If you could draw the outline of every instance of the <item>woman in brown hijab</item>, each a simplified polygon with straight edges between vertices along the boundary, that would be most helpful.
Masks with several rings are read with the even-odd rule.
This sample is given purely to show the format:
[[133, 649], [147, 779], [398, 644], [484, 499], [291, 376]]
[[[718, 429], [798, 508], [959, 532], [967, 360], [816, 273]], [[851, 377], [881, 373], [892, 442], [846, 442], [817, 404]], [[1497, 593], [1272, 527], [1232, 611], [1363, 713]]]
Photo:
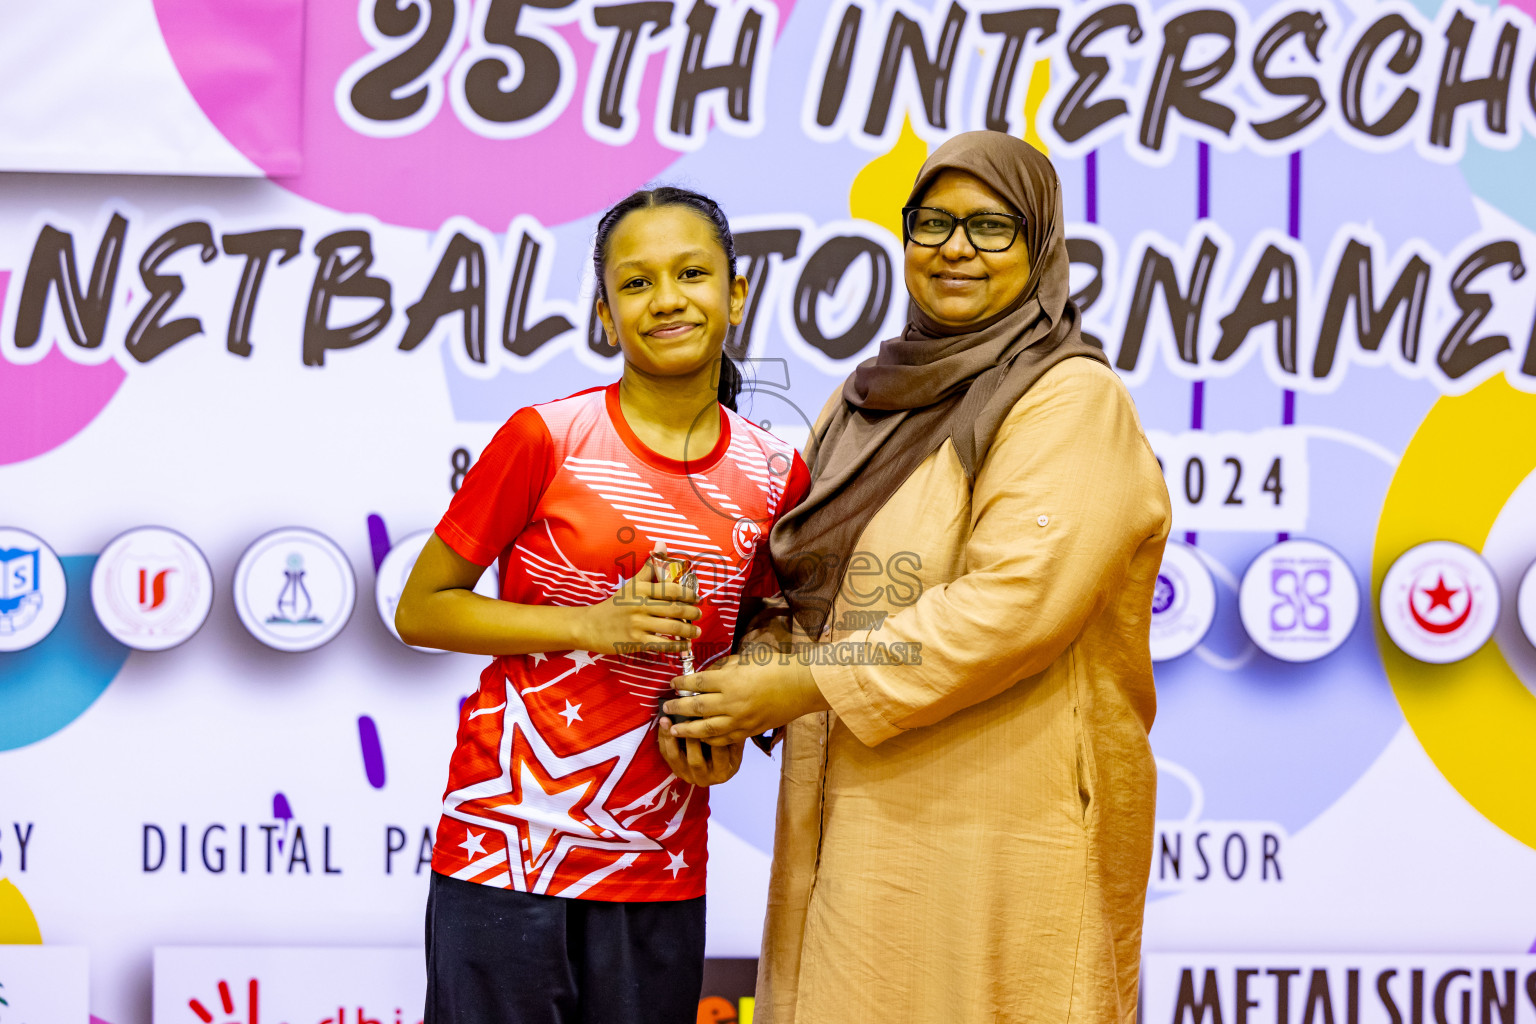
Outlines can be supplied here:
[[757, 1024], [818, 1024], [841, 1020], [958, 1024], [966, 1022], [1134, 1022], [1141, 926], [1152, 844], [1156, 774], [1147, 738], [1155, 706], [1148, 642], [1151, 597], [1170, 521], [1167, 491], [1128, 394], [1098, 349], [1080, 339], [1078, 310], [1070, 301], [1060, 184], [1049, 162], [1025, 142], [999, 133], [973, 132], [944, 143], [921, 169], [905, 213], [905, 277], [911, 300], [908, 329], [855, 370], [821, 414], [807, 452], [815, 481], [808, 496], [770, 535], [789, 613], [753, 635], [786, 644], [768, 666], [744, 658], [717, 671], [683, 677], [668, 712], [700, 719], [673, 725], [676, 734], [724, 742], [788, 724], [756, 1016]]

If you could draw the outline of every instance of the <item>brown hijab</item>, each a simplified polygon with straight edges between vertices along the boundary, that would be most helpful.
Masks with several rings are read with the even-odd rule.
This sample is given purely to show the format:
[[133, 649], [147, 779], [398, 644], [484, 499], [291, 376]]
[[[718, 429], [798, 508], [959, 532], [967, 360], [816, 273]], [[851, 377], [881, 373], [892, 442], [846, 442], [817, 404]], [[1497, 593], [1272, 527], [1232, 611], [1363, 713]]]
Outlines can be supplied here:
[[1011, 408], [1046, 370], [1065, 359], [1082, 355], [1108, 363], [1101, 350], [1080, 338], [1078, 309], [1069, 299], [1069, 268], [1059, 181], [1050, 162], [1029, 144], [1001, 132], [979, 131], [958, 135], [938, 148], [920, 170], [907, 205], [917, 205], [940, 172], [951, 169], [970, 173], [1008, 200], [1026, 220], [1019, 235], [1035, 265], [1018, 300], [996, 316], [955, 329], [935, 323], [913, 302], [904, 334], [883, 342], [875, 356], [859, 365], [843, 384], [842, 400], [805, 452], [813, 474], [808, 496], [777, 523], [770, 534], [771, 553], [793, 616], [812, 637], [821, 634], [854, 547], [866, 524], [916, 467], [949, 439], [969, 481]]

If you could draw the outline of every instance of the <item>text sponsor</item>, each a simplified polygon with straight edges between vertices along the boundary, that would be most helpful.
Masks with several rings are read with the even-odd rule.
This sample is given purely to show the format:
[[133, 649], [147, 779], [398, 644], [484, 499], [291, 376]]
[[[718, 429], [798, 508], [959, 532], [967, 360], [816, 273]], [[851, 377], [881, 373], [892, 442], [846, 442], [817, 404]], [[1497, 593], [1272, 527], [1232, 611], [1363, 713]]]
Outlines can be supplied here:
[[1282, 883], [1285, 879], [1282, 858], [1288, 836], [1282, 827], [1272, 822], [1246, 821], [1158, 821], [1155, 835], [1150, 887], [1153, 891], [1175, 891], [1211, 885]]
[[141, 828], [141, 872], [146, 873], [266, 874], [341, 875], [344, 871], [333, 850], [333, 830], [330, 824], [309, 827], [292, 821], [265, 823], [234, 823], [176, 824], [144, 823]]
[[1536, 1023], [1536, 956], [1379, 954], [1368, 955], [1283, 953], [1211, 954], [1150, 954], [1142, 962], [1142, 1020], [1147, 1024], [1353, 1024], [1527, 1024]]
[[5, 822], [0, 822], [0, 874], [25, 873], [29, 866], [29, 848], [34, 836], [35, 822], [11, 821], [7, 830]]

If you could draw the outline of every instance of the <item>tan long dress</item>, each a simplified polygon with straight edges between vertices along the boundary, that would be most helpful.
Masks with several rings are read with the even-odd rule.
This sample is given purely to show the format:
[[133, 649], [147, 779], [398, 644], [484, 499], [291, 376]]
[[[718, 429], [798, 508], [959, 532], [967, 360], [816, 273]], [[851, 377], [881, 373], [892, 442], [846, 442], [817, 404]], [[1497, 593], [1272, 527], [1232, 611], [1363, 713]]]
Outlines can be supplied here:
[[[949, 442], [920, 466], [866, 526], [833, 613], [830, 653], [841, 661], [909, 660], [919, 644], [921, 664], [819, 664], [812, 674], [834, 711], [801, 718], [787, 730], [768, 912], [758, 984], [757, 1024], [1040, 1022], [1134, 1022], [1141, 929], [1154, 820], [1155, 768], [1146, 736], [1156, 709], [1147, 637], [1152, 593], [1171, 517], [1166, 488], [1129, 396], [1112, 370], [1086, 358], [1054, 366], [1015, 404], [969, 488]], [[887, 612], [878, 629], [870, 626], [849, 613]]]

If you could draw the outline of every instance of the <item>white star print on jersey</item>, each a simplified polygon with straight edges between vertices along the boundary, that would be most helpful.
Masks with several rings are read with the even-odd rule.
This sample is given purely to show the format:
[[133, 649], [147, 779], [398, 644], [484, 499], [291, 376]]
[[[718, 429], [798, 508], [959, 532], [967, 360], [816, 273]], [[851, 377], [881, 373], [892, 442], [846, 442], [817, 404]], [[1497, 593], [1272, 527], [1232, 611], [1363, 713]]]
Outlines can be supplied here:
[[687, 868], [688, 866], [681, 853], [669, 854], [669, 863], [667, 869], [675, 877], [678, 871]]
[[[454, 877], [497, 884], [499, 877], [481, 878], [487, 872], [505, 866], [512, 888], [533, 893], [546, 893], [560, 863], [573, 846], [623, 851], [660, 849], [659, 844], [642, 833], [625, 828], [603, 805], [639, 747], [640, 736], [625, 734], [571, 757], [560, 757], [549, 747], [519, 702], [511, 702], [503, 727], [500, 762], [506, 767], [501, 777], [448, 793], [444, 814], [500, 833], [502, 848], [454, 873]], [[547, 772], [552, 784], [547, 787], [534, 766]], [[518, 783], [514, 788], [511, 769], [515, 760], [518, 770]], [[514, 749], [520, 742], [529, 749], [522, 751]], [[508, 849], [519, 853], [509, 858]], [[644, 725], [637, 732], [650, 732]]]
[[[479, 691], [464, 702], [433, 858], [434, 871], [478, 883], [553, 895], [624, 901], [688, 899], [703, 893], [708, 795], [672, 776], [656, 745], [655, 718], [682, 664], [677, 654], [650, 651], [610, 653], [571, 650], [497, 658], [482, 674]], [[653, 453], [627, 428], [614, 385], [518, 412], [504, 425], [465, 477], [436, 533], [455, 551], [478, 564], [499, 561], [502, 600], [578, 610], [610, 600], [658, 544], [692, 561], [699, 581], [700, 630], [692, 651], [696, 671], [729, 652], [744, 599], [758, 600], [778, 590], [763, 544], [776, 518], [805, 492], [809, 475], [790, 446], [722, 408], [720, 438], [711, 451], [686, 463]]]

